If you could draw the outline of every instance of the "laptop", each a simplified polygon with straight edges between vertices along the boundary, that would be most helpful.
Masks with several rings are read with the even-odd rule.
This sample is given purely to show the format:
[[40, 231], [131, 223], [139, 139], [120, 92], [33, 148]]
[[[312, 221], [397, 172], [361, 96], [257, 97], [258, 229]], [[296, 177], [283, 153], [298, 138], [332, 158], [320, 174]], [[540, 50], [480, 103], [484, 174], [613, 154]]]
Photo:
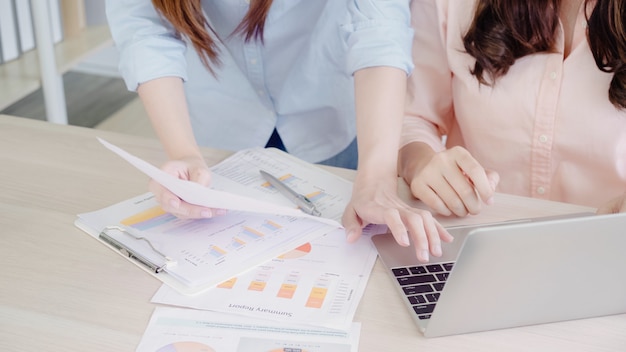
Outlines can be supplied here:
[[533, 219], [488, 225], [447, 228], [456, 239], [451, 243], [443, 243], [443, 257], [431, 257], [430, 263], [422, 264], [416, 258], [413, 247], [400, 247], [390, 234], [375, 235], [372, 239], [382, 261], [419, 329], [427, 337], [435, 337], [616, 314], [626, 313], [626, 214], [595, 215], [587, 213], [556, 217]]

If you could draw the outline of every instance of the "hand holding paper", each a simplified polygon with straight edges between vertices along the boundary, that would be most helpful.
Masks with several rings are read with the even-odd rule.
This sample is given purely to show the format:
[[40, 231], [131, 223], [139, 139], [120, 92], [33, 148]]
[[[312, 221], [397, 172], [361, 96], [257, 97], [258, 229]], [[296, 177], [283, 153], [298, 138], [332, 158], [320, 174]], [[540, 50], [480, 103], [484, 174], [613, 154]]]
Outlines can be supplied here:
[[[210, 219], [182, 219], [167, 213], [152, 193], [145, 193], [106, 208], [78, 215], [76, 226], [107, 245], [118, 253], [139, 264], [141, 268], [183, 294], [192, 295], [208, 290], [216, 285], [304, 244], [331, 233], [343, 233], [339, 222], [351, 193], [351, 183], [323, 169], [276, 149], [252, 148], [237, 152], [219, 163], [210, 167], [212, 188], [178, 178], [176, 173], [164, 171], [100, 139], [102, 144], [188, 203], [214, 208], [231, 209], [225, 215]], [[309, 198], [324, 217], [311, 216], [295, 208], [294, 204], [261, 176], [260, 169], [264, 169], [278, 177], [296, 192]], [[164, 255], [177, 265], [164, 265]], [[139, 236], [146, 238], [149, 242], [136, 240]], [[158, 272], [153, 270], [153, 264], [160, 268]]]
[[336, 221], [306, 214], [298, 209], [282, 206], [252, 198], [236, 195], [231, 193], [214, 190], [203, 186], [197, 183], [179, 179], [167, 173], [139, 158], [132, 155], [120, 148], [99, 138], [98, 139], [104, 146], [118, 155], [186, 202], [211, 208], [243, 211], [248, 212], [313, 218], [321, 222], [340, 227], [343, 227]]
[[[182, 200], [168, 189], [153, 179], [149, 183], [149, 190], [155, 197], [163, 210], [175, 216], [180, 219], [203, 219], [226, 214], [229, 210], [208, 208], [200, 205], [191, 204]], [[161, 170], [177, 178], [197, 183], [207, 188], [213, 184], [212, 172], [204, 160], [201, 156], [179, 159], [169, 160], [160, 167]]]

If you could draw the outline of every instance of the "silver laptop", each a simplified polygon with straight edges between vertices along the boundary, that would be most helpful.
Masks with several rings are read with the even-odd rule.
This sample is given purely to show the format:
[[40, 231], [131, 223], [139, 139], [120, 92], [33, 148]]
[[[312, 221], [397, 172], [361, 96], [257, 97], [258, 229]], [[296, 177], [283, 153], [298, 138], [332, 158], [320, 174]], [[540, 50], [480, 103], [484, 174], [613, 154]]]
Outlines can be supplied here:
[[400, 247], [389, 233], [371, 237], [382, 261], [387, 268], [411, 315], [424, 335], [433, 337], [616, 314], [626, 313], [626, 214], [599, 215], [578, 214], [574, 216], [543, 218], [490, 225], [461, 227], [447, 229], [456, 239], [450, 244], [444, 243], [442, 258], [431, 257], [429, 264], [418, 263], [413, 247]]

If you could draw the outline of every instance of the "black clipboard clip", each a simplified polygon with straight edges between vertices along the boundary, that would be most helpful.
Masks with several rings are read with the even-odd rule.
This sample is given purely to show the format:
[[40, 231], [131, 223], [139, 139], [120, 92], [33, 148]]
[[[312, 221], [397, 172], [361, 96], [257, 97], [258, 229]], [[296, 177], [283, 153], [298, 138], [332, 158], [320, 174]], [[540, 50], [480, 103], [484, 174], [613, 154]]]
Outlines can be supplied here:
[[[168, 266], [175, 265], [176, 261], [170, 257], [155, 248], [151, 242], [147, 238], [138, 236], [120, 226], [107, 226], [99, 233], [98, 238], [120, 252], [121, 254], [138, 262], [150, 270], [155, 273], [159, 273], [165, 270]], [[160, 264], [155, 263], [151, 260], [131, 249], [129, 247], [117, 240], [107, 233], [114, 230], [124, 234], [135, 240], [143, 241], [147, 243], [155, 254], [161, 257], [164, 263]]]

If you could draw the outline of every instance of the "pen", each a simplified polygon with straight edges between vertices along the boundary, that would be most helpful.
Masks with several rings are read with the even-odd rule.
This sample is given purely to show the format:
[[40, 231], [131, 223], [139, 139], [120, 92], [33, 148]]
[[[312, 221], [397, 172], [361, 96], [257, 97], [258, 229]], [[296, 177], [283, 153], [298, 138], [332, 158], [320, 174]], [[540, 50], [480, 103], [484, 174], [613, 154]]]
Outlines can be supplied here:
[[304, 212], [310, 215], [321, 216], [321, 214], [316, 208], [313, 202], [305, 196], [296, 192], [287, 185], [282, 181], [270, 174], [262, 170], [260, 170], [261, 175], [274, 187], [283, 195], [294, 203]]

